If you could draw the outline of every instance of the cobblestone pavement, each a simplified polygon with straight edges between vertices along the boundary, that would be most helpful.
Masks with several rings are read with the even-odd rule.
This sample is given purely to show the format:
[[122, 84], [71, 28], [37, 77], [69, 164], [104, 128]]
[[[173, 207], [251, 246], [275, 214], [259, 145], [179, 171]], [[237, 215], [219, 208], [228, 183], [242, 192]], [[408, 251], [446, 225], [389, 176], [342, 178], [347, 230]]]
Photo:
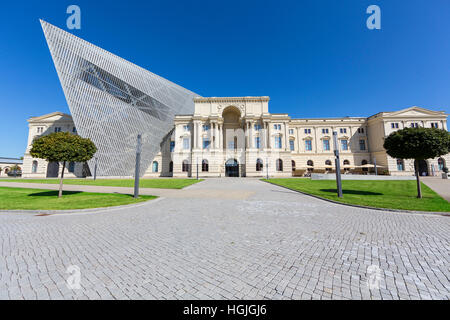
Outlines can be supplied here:
[[[388, 212], [348, 207], [326, 202], [256, 180], [230, 178], [226, 179], [210, 179], [190, 187], [190, 191], [212, 190], [217, 193], [246, 191], [247, 197], [240, 199], [169, 197], [152, 201], [143, 206], [90, 213], [59, 214], [44, 216], [28, 213], [0, 213], [0, 299], [247, 299], [450, 299], [449, 249], [450, 219], [445, 216]], [[66, 280], [77, 279], [74, 270], [80, 269], [80, 289], [69, 289]]]

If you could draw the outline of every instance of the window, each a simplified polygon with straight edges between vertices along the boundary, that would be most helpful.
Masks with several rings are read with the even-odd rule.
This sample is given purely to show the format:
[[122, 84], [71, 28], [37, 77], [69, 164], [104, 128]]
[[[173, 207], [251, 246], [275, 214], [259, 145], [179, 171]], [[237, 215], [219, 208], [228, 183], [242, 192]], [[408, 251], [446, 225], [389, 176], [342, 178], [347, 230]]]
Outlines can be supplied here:
[[348, 160], [344, 160], [343, 163], [343, 165], [350, 165], [350, 161]]
[[332, 166], [332, 164], [331, 160], [326, 160], [325, 163], [326, 169], [324, 170], [329, 171], [333, 170], [332, 169], [330, 166]]
[[203, 149], [209, 149], [210, 145], [210, 141], [209, 138], [203, 138]]
[[293, 160], [291, 160], [291, 163], [292, 171], [295, 171], [296, 165], [295, 161]]
[[184, 132], [189, 132], [190, 128], [190, 126], [188, 125], [184, 125], [183, 128]]
[[74, 173], [75, 169], [75, 162], [71, 161], [73, 162], [69, 162], [68, 171], [68, 172], [73, 173]]
[[436, 123], [431, 123], [431, 128], [439, 128], [437, 121]]
[[329, 129], [322, 129], [322, 134], [328, 134], [329, 133]]
[[289, 129], [289, 134], [292, 135], [294, 134], [294, 129]]
[[279, 171], [283, 171], [283, 163], [281, 159], [277, 159], [276, 162], [276, 170]]
[[203, 130], [204, 131], [208, 131], [210, 129], [209, 125], [204, 125], [202, 126]]
[[209, 170], [209, 165], [208, 160], [204, 159], [202, 161], [202, 172], [208, 172]]
[[396, 160], [397, 166], [397, 170], [400, 171], [404, 171], [404, 161], [402, 159], [398, 159]]
[[312, 149], [312, 141], [310, 140], [305, 140], [305, 150], [307, 151], [311, 151]]
[[274, 124], [274, 129], [277, 130], [281, 130], [281, 124]]
[[258, 158], [256, 162], [256, 171], [260, 171], [259, 172], [263, 170], [263, 162], [262, 160]]
[[188, 160], [184, 160], [182, 164], [182, 172], [189, 172], [190, 166]]
[[189, 150], [190, 148], [190, 139], [188, 138], [183, 138], [183, 149], [185, 150]]
[[289, 144], [291, 152], [292, 150], [293, 152], [295, 148], [294, 145], [295, 141], [293, 140], [289, 140]]
[[280, 136], [276, 136], [275, 139], [275, 148], [280, 149], [282, 148], [282, 137]]
[[330, 149], [330, 140], [328, 139], [324, 139], [323, 142], [323, 150], [325, 151], [329, 151]]
[[152, 166], [152, 172], [158, 172], [158, 163], [157, 161], [153, 161]]
[[365, 140], [359, 140], [359, 144], [360, 148], [361, 151], [366, 150], [366, 147]]
[[[361, 165], [363, 165], [363, 166], [369, 163], [368, 162], [367, 160], [362, 160]], [[368, 170], [368, 168], [366, 167], [361, 169], [363, 170], [361, 171], [367, 172]]]
[[311, 129], [304, 129], [304, 133], [307, 134], [311, 134]]
[[343, 151], [347, 151], [348, 149], [348, 140], [344, 139], [342, 140], [341, 141], [341, 148]]
[[358, 133], [363, 134], [364, 132], [364, 128], [358, 128], [357, 131]]
[[175, 145], [175, 141], [170, 141], [170, 152], [174, 152]]
[[255, 137], [255, 148], [260, 149], [260, 137]]
[[32, 163], [32, 173], [37, 173], [38, 163], [35, 159]]
[[54, 130], [54, 132], [61, 132], [61, 127], [55, 127]]
[[438, 169], [439, 171], [443, 171], [443, 169], [445, 166], [445, 160], [443, 158], [439, 158], [438, 161]]
[[347, 132], [346, 128], [340, 128], [340, 133], [342, 134], [347, 133]]
[[73, 127], [72, 130], [73, 133], [76, 134], [77, 134], [77, 132], [76, 127]]
[[169, 172], [172, 173], [173, 173], [173, 162], [172, 160], [169, 164]]
[[228, 143], [228, 149], [232, 150], [236, 149], [236, 145], [234, 139], [232, 141], [231, 139]]
[[417, 123], [412, 123], [410, 124], [411, 128], [418, 128], [419, 126], [419, 124]]
[[43, 133], [43, 127], [37, 127], [37, 133], [39, 134]]
[[308, 169], [307, 167], [308, 172], [313, 172], [314, 168], [313, 170], [314, 164], [312, 160], [308, 160], [307, 163], [307, 165]]
[[394, 129], [398, 129], [399, 128], [399, 124], [397, 123], [391, 123], [391, 128]]
[[260, 131], [261, 129], [261, 125], [259, 124], [254, 124], [254, 130], [256, 131]]

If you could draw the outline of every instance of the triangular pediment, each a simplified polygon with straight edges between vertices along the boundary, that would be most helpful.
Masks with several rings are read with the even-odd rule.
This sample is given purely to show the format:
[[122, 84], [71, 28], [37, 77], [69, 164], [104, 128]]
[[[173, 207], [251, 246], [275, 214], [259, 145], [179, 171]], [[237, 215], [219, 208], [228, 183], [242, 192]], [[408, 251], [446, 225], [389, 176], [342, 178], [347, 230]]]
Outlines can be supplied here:
[[51, 122], [56, 121], [72, 121], [72, 119], [71, 115], [65, 113], [59, 112], [55, 112], [47, 114], [41, 116], [33, 117], [32, 117], [27, 121], [30, 122], [38, 122], [47, 121]]
[[418, 107], [416, 106], [412, 106], [414, 107], [411, 107], [394, 112], [388, 112], [384, 113], [385, 116], [394, 117], [414, 117], [433, 116], [446, 116], [445, 112], [441, 111], [435, 111]]

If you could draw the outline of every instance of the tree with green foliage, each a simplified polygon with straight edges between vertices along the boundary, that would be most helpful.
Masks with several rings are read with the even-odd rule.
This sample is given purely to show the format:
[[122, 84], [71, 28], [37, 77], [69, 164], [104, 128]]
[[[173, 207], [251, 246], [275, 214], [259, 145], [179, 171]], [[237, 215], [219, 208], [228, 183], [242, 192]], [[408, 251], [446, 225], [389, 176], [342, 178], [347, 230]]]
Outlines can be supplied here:
[[62, 197], [62, 190], [64, 173], [66, 162], [84, 162], [89, 160], [93, 157], [97, 150], [96, 146], [90, 139], [81, 137], [67, 132], [56, 132], [36, 138], [33, 142], [30, 154], [35, 158], [44, 159], [49, 162], [64, 162], [60, 179], [60, 184], [58, 197]]
[[407, 128], [396, 131], [390, 134], [384, 141], [384, 147], [386, 150], [388, 155], [394, 158], [405, 159], [414, 159], [415, 172], [417, 184], [418, 198], [422, 198], [419, 170], [419, 162], [423, 160], [435, 158], [446, 154], [450, 152], [450, 133], [445, 130], [434, 128], [420, 128]]

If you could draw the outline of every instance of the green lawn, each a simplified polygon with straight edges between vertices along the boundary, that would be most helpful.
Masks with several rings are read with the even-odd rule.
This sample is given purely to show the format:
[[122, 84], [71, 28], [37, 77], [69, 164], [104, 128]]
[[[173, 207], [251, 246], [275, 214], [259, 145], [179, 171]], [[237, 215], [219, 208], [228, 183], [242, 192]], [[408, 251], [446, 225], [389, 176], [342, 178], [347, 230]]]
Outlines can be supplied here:
[[[140, 188], [153, 188], [176, 189], [181, 189], [187, 186], [194, 184], [198, 182], [203, 181], [203, 179], [195, 180], [197, 179], [177, 179], [166, 178], [162, 179], [140, 179]], [[99, 179], [95, 180], [89, 179], [64, 179], [64, 184], [71, 185], [84, 185], [103, 186], [126, 187], [134, 187], [134, 179]], [[16, 179], [0, 179], [1, 182], [15, 182], [34, 183], [55, 184], [59, 184], [59, 179], [24, 179], [18, 178]]]
[[336, 181], [331, 180], [312, 180], [304, 178], [291, 178], [287, 179], [275, 179], [263, 180], [292, 189], [329, 199], [345, 203], [382, 208], [401, 209], [419, 211], [450, 212], [450, 203], [448, 202], [428, 187], [422, 183], [422, 199], [416, 198], [417, 192], [416, 185], [416, 181], [374, 181], [346, 180], [342, 181], [343, 195], [342, 199], [338, 198], [336, 192]]
[[0, 210], [61, 210], [80, 209], [104, 207], [123, 205], [137, 203], [157, 198], [154, 196], [141, 195], [138, 199], [134, 199], [132, 195], [120, 194], [113, 194], [95, 193], [71, 191], [63, 191], [62, 199], [57, 197], [59, 191], [53, 190], [0, 187]]

